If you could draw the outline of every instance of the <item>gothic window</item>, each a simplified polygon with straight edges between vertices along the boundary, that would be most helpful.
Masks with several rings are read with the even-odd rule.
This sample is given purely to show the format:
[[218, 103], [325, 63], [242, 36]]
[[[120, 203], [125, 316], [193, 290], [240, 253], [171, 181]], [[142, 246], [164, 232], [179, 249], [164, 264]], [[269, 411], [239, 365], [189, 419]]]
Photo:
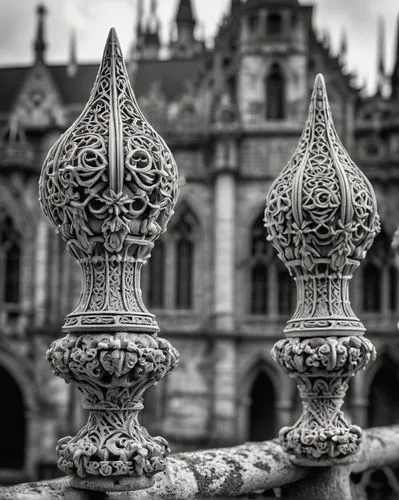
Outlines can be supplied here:
[[251, 254], [250, 265], [251, 297], [250, 312], [254, 315], [264, 315], [268, 314], [281, 315], [288, 315], [293, 313], [295, 284], [282, 262], [278, 258], [270, 243], [266, 242], [266, 233], [263, 221], [263, 213], [256, 220], [252, 227], [251, 238]]
[[391, 360], [386, 356], [384, 356], [383, 363], [374, 378], [371, 385], [369, 395], [369, 399], [368, 426], [375, 426], [392, 425], [399, 423], [399, 400], [397, 392], [395, 389], [397, 385], [397, 375], [396, 377], [397, 368]]
[[276, 420], [275, 409], [276, 399], [273, 385], [265, 370], [260, 370], [252, 386], [250, 394], [249, 423], [249, 441], [260, 441], [272, 439], [276, 436]]
[[20, 300], [20, 278], [21, 256], [20, 235], [15, 226], [11, 218], [0, 208], [0, 303], [13, 304], [18, 304]]
[[282, 31], [283, 24], [282, 22], [282, 18], [281, 14], [277, 13], [272, 13], [268, 15], [267, 20], [267, 34], [273, 36], [280, 35]]
[[196, 220], [194, 215], [188, 207], [182, 213], [180, 219], [173, 229], [172, 233], [175, 240], [175, 253], [176, 257], [175, 264], [176, 273], [175, 286], [175, 305], [177, 309], [191, 309], [193, 306], [193, 285], [194, 263], [194, 243]]
[[363, 299], [362, 303], [364, 312], [377, 313], [397, 312], [398, 296], [398, 274], [395, 265], [390, 243], [391, 239], [383, 229], [380, 234], [376, 237], [374, 244], [368, 252], [366, 261], [363, 265], [363, 285], [361, 288]]
[[22, 394], [19, 386], [7, 370], [0, 366], [0, 386], [7, 409], [0, 412], [0, 425], [3, 430], [2, 437], [2, 443], [0, 449], [0, 469], [22, 469], [24, 465], [26, 445], [26, 431], [25, 408]]
[[283, 263], [280, 261], [278, 261], [278, 303], [277, 301], [278, 309], [278, 313], [281, 315], [290, 315], [294, 312], [295, 288], [295, 284], [293, 278], [289, 274]]
[[166, 266], [165, 257], [165, 245], [163, 240], [157, 240], [151, 254], [150, 264], [148, 268], [149, 272], [148, 295], [148, 306], [155, 308], [164, 308], [165, 284], [165, 270]]
[[266, 118], [272, 120], [281, 120], [285, 118], [285, 83], [283, 74], [280, 65], [275, 62], [271, 67], [265, 83], [266, 87]]
[[184, 203], [178, 211], [178, 215], [172, 220], [176, 223], [170, 225], [168, 232], [164, 234], [156, 241], [149, 260], [142, 270], [142, 287], [144, 302], [150, 309], [176, 309], [189, 310], [194, 308], [194, 298], [195, 278], [194, 274], [196, 253], [196, 239], [198, 228], [198, 220], [188, 205]]

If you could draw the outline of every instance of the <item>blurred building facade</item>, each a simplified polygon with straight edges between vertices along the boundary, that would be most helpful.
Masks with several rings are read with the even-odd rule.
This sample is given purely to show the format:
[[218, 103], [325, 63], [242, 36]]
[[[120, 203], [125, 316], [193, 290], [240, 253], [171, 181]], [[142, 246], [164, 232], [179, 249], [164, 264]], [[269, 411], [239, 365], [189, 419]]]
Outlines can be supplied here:
[[[142, 420], [152, 432], [164, 434], [177, 450], [274, 438], [279, 428], [292, 422], [298, 412], [299, 402], [295, 385], [273, 362], [269, 351], [281, 334], [295, 302], [294, 284], [266, 240], [262, 221], [266, 192], [296, 147], [303, 126], [315, 73], [324, 73], [337, 129], [352, 157], [364, 171], [376, 189], [383, 230], [352, 285], [353, 310], [363, 319], [380, 356], [368, 372], [357, 376], [349, 390], [346, 408], [354, 422], [362, 426], [390, 424], [399, 421], [399, 399], [396, 388], [399, 370], [399, 343], [396, 323], [399, 316], [398, 278], [391, 250], [392, 235], [399, 223], [399, 26], [393, 73], [386, 75], [383, 33], [380, 29], [377, 92], [366, 98], [345, 69], [346, 42], [344, 37], [339, 55], [333, 55], [327, 37], [319, 38], [312, 23], [312, 6], [303, 6], [296, 0], [233, 0], [209, 50], [200, 38], [192, 0], [179, 0], [168, 46], [169, 57], [161, 59], [160, 23], [155, 0], [151, 0], [149, 12], [144, 14], [142, 1], [138, 0], [138, 20], [126, 64], [142, 111], [171, 147], [178, 164], [182, 183], [180, 199], [167, 233], [158, 241], [143, 277], [143, 292], [149, 309], [156, 314], [163, 333], [181, 353], [181, 363], [172, 375], [146, 395]], [[44, 6], [38, 6], [33, 63], [28, 67], [0, 67], [0, 362], [0, 385], [5, 406], [0, 414], [0, 428], [7, 429], [0, 448], [0, 482], [22, 481], [53, 473], [56, 439], [79, 428], [85, 416], [75, 391], [52, 375], [43, 355], [51, 340], [60, 336], [63, 317], [73, 309], [80, 290], [80, 270], [65, 251], [64, 245], [45, 220], [39, 209], [37, 184], [43, 157], [57, 137], [75, 120], [86, 103], [98, 66], [78, 63], [75, 39], [72, 35], [69, 60], [66, 65], [51, 65], [46, 62], [47, 41], [52, 35]]]

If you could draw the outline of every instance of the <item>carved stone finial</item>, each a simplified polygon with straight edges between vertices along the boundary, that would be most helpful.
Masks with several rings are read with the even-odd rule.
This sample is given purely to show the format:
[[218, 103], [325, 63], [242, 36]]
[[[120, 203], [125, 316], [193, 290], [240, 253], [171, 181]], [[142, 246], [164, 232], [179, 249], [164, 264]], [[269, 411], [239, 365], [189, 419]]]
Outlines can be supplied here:
[[44, 161], [40, 181], [40, 200], [42, 208], [67, 244], [68, 251], [78, 260], [83, 272], [83, 287], [78, 305], [66, 319], [63, 329], [68, 335], [54, 342], [46, 353], [55, 373], [67, 382], [74, 381], [83, 395], [85, 408], [91, 411], [89, 420], [76, 436], [62, 438], [58, 444], [58, 468], [73, 475], [72, 484], [80, 488], [103, 490], [132, 490], [150, 486], [152, 475], [164, 468], [169, 449], [163, 437], [151, 437], [138, 421], [138, 412], [143, 408], [142, 396], [146, 389], [164, 378], [178, 362], [178, 352], [165, 340], [157, 337], [158, 327], [154, 317], [143, 304], [140, 283], [141, 268], [148, 259], [156, 239], [166, 228], [178, 196], [178, 180], [176, 164], [168, 147], [142, 115], [129, 82], [119, 42], [113, 28], [107, 40], [101, 65], [87, 105], [78, 119], [55, 143]]
[[270, 240], [297, 284], [297, 307], [285, 330], [287, 338], [278, 342], [273, 349], [274, 358], [290, 375], [296, 377], [303, 403], [303, 414], [293, 426], [281, 430], [280, 437], [286, 450], [294, 455], [296, 462], [308, 465], [324, 465], [346, 459], [358, 451], [362, 430], [349, 424], [340, 410], [349, 379], [375, 357], [374, 347], [363, 335], [365, 328], [352, 310], [349, 298], [349, 281], [370, 247], [380, 227], [375, 195], [371, 184], [351, 160], [335, 131], [323, 77], [318, 75], [315, 82], [308, 118], [296, 151], [269, 191], [265, 213], [265, 222]]
[[80, 116], [52, 147], [44, 163], [40, 184], [40, 199], [43, 210], [67, 243], [68, 251], [81, 262], [85, 280], [85, 287], [76, 310], [69, 314], [63, 327], [63, 331], [99, 330], [153, 332], [159, 331], [154, 316], [147, 311], [138, 288], [138, 274], [149, 255], [154, 241], [166, 228], [177, 199], [178, 187], [177, 169], [173, 156], [163, 140], [148, 123], [139, 109], [129, 81], [116, 33], [112, 28], [107, 41], [101, 66], [87, 105]]
[[298, 301], [297, 308], [285, 331], [286, 335], [307, 336], [325, 334], [335, 335], [362, 334], [366, 330], [352, 310], [349, 299], [349, 280], [367, 252], [380, 228], [375, 195], [372, 186], [364, 175], [352, 161], [340, 140], [334, 127], [323, 76], [317, 75], [307, 121], [297, 149], [285, 168], [273, 184], [268, 195], [265, 218], [270, 240], [289, 271], [295, 278], [298, 290]]

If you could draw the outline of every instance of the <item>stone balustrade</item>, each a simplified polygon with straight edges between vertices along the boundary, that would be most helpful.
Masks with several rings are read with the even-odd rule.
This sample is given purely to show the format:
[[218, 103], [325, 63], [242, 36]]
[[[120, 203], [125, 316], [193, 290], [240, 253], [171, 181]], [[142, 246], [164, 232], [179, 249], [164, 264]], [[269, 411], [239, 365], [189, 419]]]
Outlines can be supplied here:
[[[235, 447], [176, 454], [169, 457], [166, 470], [156, 476], [155, 484], [150, 489], [128, 492], [125, 497], [120, 493], [99, 495], [99, 492], [82, 492], [78, 498], [87, 499], [97, 499], [128, 498], [132, 500], [172, 500], [187, 500], [197, 498], [228, 498], [243, 497], [277, 488], [292, 487], [289, 499], [300, 498], [334, 499], [329, 481], [325, 482], [320, 491], [320, 482], [315, 481], [310, 469], [294, 464], [277, 440], [258, 443], [248, 443]], [[347, 484], [347, 494], [354, 500], [365, 498], [364, 491], [354, 484], [349, 485], [347, 481], [352, 473], [360, 474], [370, 469], [376, 469], [385, 466], [399, 466], [399, 426], [365, 429], [363, 444], [355, 462], [343, 468], [339, 477], [341, 484]], [[66, 498], [77, 498], [71, 495], [70, 478], [65, 477], [59, 479], [34, 483], [27, 483], [0, 489], [0, 499], [5, 500], [60, 500]], [[309, 482], [313, 490], [309, 491]]]

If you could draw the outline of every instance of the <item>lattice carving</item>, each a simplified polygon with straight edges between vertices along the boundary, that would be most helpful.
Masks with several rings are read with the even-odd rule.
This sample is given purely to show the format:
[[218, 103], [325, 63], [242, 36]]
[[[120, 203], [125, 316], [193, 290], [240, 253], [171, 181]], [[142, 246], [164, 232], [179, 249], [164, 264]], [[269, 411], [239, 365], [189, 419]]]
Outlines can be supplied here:
[[155, 473], [164, 469], [169, 447], [162, 437], [151, 437], [138, 421], [138, 412], [143, 408], [142, 395], [147, 388], [163, 379], [177, 365], [179, 354], [166, 340], [157, 337], [158, 327], [155, 318], [144, 306], [140, 286], [140, 272], [149, 257], [155, 241], [165, 230], [177, 200], [178, 190], [177, 168], [170, 150], [146, 120], [140, 110], [129, 82], [119, 43], [115, 31], [111, 30], [105, 48], [103, 59], [87, 105], [78, 119], [59, 139], [50, 150], [44, 162], [40, 180], [40, 200], [43, 210], [67, 244], [67, 249], [78, 261], [82, 269], [83, 285], [79, 302], [75, 310], [67, 316], [63, 328], [67, 335], [51, 345], [47, 355], [55, 374], [76, 384], [83, 396], [84, 405], [90, 412], [89, 420], [76, 436], [62, 438], [57, 445], [59, 469], [73, 475], [72, 484], [81, 488], [104, 490], [132, 490], [149, 486]]
[[380, 227], [374, 191], [368, 180], [350, 159], [335, 130], [323, 77], [317, 75], [305, 128], [295, 153], [269, 191], [265, 213], [265, 223], [269, 239], [296, 282], [297, 290], [297, 309], [284, 330], [287, 337], [273, 347], [273, 357], [291, 376], [296, 377], [303, 404], [303, 414], [292, 427], [283, 428], [279, 433], [282, 444], [298, 463], [306, 465], [327, 465], [352, 459], [361, 442], [361, 430], [347, 421], [341, 410], [349, 379], [375, 358], [375, 348], [363, 336], [365, 328], [352, 310], [349, 298], [349, 281], [370, 247]]

